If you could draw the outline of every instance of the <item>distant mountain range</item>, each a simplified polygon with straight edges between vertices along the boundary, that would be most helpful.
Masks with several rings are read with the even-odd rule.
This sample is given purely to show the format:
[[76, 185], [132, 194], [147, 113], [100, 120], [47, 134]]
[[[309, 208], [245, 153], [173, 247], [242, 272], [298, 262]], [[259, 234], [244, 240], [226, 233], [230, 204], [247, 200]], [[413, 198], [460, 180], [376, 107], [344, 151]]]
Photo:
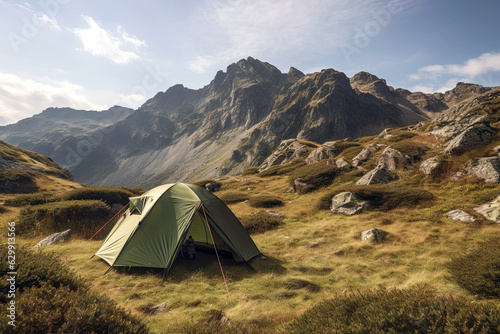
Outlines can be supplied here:
[[469, 99], [485, 93], [491, 89], [477, 85], [460, 83], [452, 90], [445, 93], [427, 94], [392, 88], [384, 80], [363, 71], [349, 79], [344, 73], [329, 69], [306, 75], [293, 67], [285, 74], [272, 65], [249, 57], [228, 66], [226, 72], [219, 71], [211, 83], [201, 89], [193, 90], [177, 85], [157, 94], [136, 110], [116, 106], [103, 112], [75, 110], [68, 108], [50, 108], [37, 115], [14, 124], [0, 127], [0, 139], [11, 144], [47, 155], [71, 172], [76, 181], [94, 185], [123, 185], [148, 187], [167, 182], [175, 182], [241, 172], [245, 167], [260, 165], [284, 139], [297, 138], [321, 143], [344, 138], [354, 138], [377, 134], [385, 129], [415, 124], [443, 114]]

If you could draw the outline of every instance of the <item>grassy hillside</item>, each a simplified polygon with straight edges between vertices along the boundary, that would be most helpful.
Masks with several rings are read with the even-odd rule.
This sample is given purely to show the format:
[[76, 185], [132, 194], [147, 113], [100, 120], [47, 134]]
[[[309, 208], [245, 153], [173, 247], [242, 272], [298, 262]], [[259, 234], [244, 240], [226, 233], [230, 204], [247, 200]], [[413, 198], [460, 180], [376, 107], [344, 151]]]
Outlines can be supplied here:
[[[322, 161], [315, 165], [296, 163], [278, 168], [284, 173], [257, 173], [254, 168], [243, 175], [219, 179], [222, 185], [217, 195], [224, 200], [250, 231], [254, 240], [266, 259], [255, 259], [251, 262], [254, 272], [228, 258], [222, 258], [222, 266], [227, 279], [227, 290], [214, 255], [200, 253], [196, 260], [187, 260], [180, 256], [164, 281], [160, 270], [117, 269], [103, 275], [110, 268], [106, 263], [93, 256], [102, 242], [77, 236], [67, 243], [46, 246], [46, 250], [59, 254], [67, 265], [89, 282], [91, 292], [101, 292], [145, 322], [152, 333], [304, 333], [325, 333], [325, 323], [332, 332], [362, 333], [363, 326], [382, 333], [392, 330], [421, 330], [424, 323], [428, 332], [457, 332], [470, 330], [470, 324], [478, 325], [471, 332], [498, 333], [500, 306], [498, 277], [500, 277], [499, 226], [488, 221], [475, 211], [474, 207], [492, 200], [500, 194], [499, 183], [485, 183], [469, 176], [453, 182], [450, 177], [472, 158], [492, 156], [493, 148], [500, 145], [498, 134], [465, 154], [445, 157], [447, 162], [437, 177], [425, 177], [418, 169], [421, 162], [430, 157], [442, 155], [444, 141], [428, 132], [429, 124], [424, 124], [417, 129], [392, 129], [384, 138], [369, 137], [356, 140], [357, 146], [347, 147], [339, 156], [350, 162], [365, 146], [379, 144], [388, 145], [411, 157], [412, 163], [396, 169], [399, 180], [386, 184], [370, 186], [358, 186], [354, 184], [367, 171], [375, 167], [382, 150], [377, 151], [358, 169], [325, 173], [333, 161]], [[372, 206], [359, 215], [349, 216], [330, 213], [329, 206], [332, 196], [343, 191], [351, 191], [372, 202]], [[43, 190], [58, 198], [55, 202], [68, 199], [70, 186], [59, 180], [59, 184], [43, 184]], [[361, 232], [375, 227], [388, 233], [386, 239], [380, 243], [361, 241]], [[294, 192], [290, 183], [296, 175], [308, 177], [315, 186], [308, 192]], [[17, 221], [19, 212], [30, 208], [26, 206], [4, 206], [7, 211], [0, 214], [3, 230], [7, 221]], [[477, 219], [474, 223], [448, 219], [446, 212], [460, 208]], [[391, 307], [408, 310], [407, 326], [399, 327], [398, 317]], [[19, 244], [34, 246], [44, 235], [35, 235], [20, 237]], [[283, 215], [272, 223], [265, 212], [269, 203], [277, 204], [270, 209]], [[154, 313], [151, 307], [166, 302], [165, 312]], [[4, 199], [13, 199], [23, 195], [2, 195]], [[459, 269], [464, 266], [472, 268], [463, 275]], [[91, 196], [72, 200], [100, 200]], [[342, 323], [331, 319], [347, 319]], [[358, 327], [348, 327], [350, 321]]]

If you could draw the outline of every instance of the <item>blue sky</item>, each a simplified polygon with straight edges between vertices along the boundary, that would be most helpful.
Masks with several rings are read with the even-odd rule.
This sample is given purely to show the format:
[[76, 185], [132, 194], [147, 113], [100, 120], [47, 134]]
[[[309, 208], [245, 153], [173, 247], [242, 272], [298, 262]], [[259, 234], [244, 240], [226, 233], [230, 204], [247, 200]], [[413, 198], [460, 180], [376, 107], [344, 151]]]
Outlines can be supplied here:
[[475, 82], [487, 86], [500, 86], [500, 19], [500, 0], [461, 1], [441, 0], [209, 0], [162, 1], [158, 0], [129, 1], [65, 0], [0, 1], [0, 125], [12, 123], [40, 112], [45, 108], [66, 106], [83, 109], [104, 110], [116, 104], [136, 108], [149, 98], [175, 84], [180, 83], [189, 88], [201, 88], [212, 80], [218, 70], [224, 70], [231, 63], [250, 56], [271, 63], [284, 72], [293, 66], [306, 73], [332, 67], [351, 76], [360, 71], [367, 71], [387, 80], [388, 85], [427, 92], [445, 91], [454, 87], [457, 81]]

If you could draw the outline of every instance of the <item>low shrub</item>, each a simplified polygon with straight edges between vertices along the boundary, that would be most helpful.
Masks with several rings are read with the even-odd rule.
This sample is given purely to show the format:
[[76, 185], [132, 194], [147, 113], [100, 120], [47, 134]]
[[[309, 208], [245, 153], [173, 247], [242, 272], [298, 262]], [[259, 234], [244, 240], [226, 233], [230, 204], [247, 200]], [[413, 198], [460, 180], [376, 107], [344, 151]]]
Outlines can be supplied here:
[[139, 196], [143, 194], [146, 191], [141, 188], [137, 187], [132, 187], [120, 186], [119, 189], [122, 189], [131, 193], [132, 193], [133, 196]]
[[9, 193], [20, 193], [33, 192], [38, 189], [35, 182], [37, 175], [35, 172], [29, 170], [19, 169], [7, 169], [3, 170], [0, 170], [0, 192]]
[[[75, 290], [88, 286], [80, 277], [75, 275], [66, 264], [60, 261], [59, 257], [54, 254], [41, 251], [33, 251], [22, 247], [15, 249], [15, 265], [17, 269], [16, 281], [15, 285], [18, 292], [22, 292], [30, 287], [39, 287], [44, 283], [52, 286], [56, 288], [63, 286], [67, 287], [71, 290]], [[0, 245], [0, 269], [2, 273], [6, 273], [10, 271], [8, 262], [9, 258], [8, 245]], [[0, 288], [4, 291], [8, 291], [9, 282], [3, 278], [0, 282]], [[0, 294], [0, 303], [4, 303], [8, 300], [6, 294]]]
[[250, 234], [256, 234], [261, 233], [278, 228], [283, 222], [283, 218], [280, 216], [275, 216], [271, 215], [264, 211], [260, 211], [240, 219], [241, 223]]
[[283, 201], [278, 197], [271, 195], [264, 194], [262, 195], [254, 195], [249, 198], [249, 204], [251, 207], [264, 208], [269, 208], [277, 206], [283, 205]]
[[299, 158], [294, 160], [288, 164], [271, 166], [271, 167], [264, 171], [259, 173], [258, 176], [263, 177], [265, 177], [277, 175], [283, 175], [292, 172], [298, 168], [302, 166], [306, 165], [305, 160], [304, 158]]
[[351, 185], [340, 186], [320, 199], [318, 203], [318, 209], [325, 210], [330, 210], [331, 202], [332, 197], [341, 192], [347, 191], [357, 194], [361, 199], [369, 201], [371, 207], [384, 211], [393, 209], [397, 207], [411, 207], [428, 202], [434, 199], [434, 195], [428, 191], [423, 189], [401, 185], [382, 184], [380, 185], [369, 185], [365, 186]]
[[223, 202], [227, 204], [231, 204], [241, 202], [248, 200], [250, 195], [247, 193], [239, 191], [227, 191], [219, 193], [218, 193], [217, 197], [223, 201]]
[[338, 153], [339, 154], [346, 150], [347, 149], [353, 147], [360, 147], [360, 144], [358, 143], [346, 141], [338, 141], [335, 143], [335, 147]]
[[451, 278], [460, 286], [464, 288], [473, 294], [490, 298], [500, 298], [500, 238], [497, 237], [483, 242], [470, 252], [456, 257], [448, 264], [448, 268], [451, 274]]
[[376, 334], [380, 333], [498, 333], [500, 320], [500, 306], [492, 302], [479, 303], [471, 299], [439, 295], [423, 288], [418, 287], [407, 290], [390, 290], [380, 289], [376, 291], [359, 291], [336, 295], [331, 299], [321, 302], [281, 329], [281, 333], [372, 333]]
[[410, 156], [414, 161], [418, 161], [431, 149], [427, 145], [407, 140], [405, 140], [389, 145], [394, 149], [400, 151], [402, 154]]
[[74, 201], [64, 201], [45, 204], [32, 207], [22, 210], [18, 218], [18, 233], [21, 234], [29, 232], [43, 232], [50, 233], [59, 232], [70, 228], [74, 234], [78, 234], [85, 237], [91, 236], [97, 227], [101, 226], [106, 220], [109, 213], [110, 207], [101, 201], [95, 200], [76, 200]]
[[250, 175], [257, 174], [259, 169], [259, 167], [251, 167], [244, 169], [242, 173], [242, 175]]
[[291, 186], [294, 186], [294, 181], [299, 178], [308, 185], [307, 190], [299, 191], [300, 192], [308, 192], [316, 189], [320, 187], [329, 185], [333, 182], [334, 178], [338, 173], [338, 169], [333, 165], [329, 165], [325, 163], [318, 163], [304, 166], [296, 170], [289, 176], [288, 181]]
[[418, 135], [414, 132], [411, 132], [407, 130], [397, 130], [395, 131], [390, 132], [390, 136], [387, 138], [387, 142], [392, 143], [394, 143], [399, 142], [403, 140], [412, 138]]
[[262, 332], [258, 325], [254, 324], [240, 324], [224, 321], [226, 318], [222, 310], [213, 309], [208, 311], [206, 316], [198, 322], [186, 325], [179, 329], [179, 333], [190, 334], [258, 334]]
[[33, 194], [18, 195], [12, 198], [6, 199], [4, 203], [8, 206], [17, 207], [31, 205], [38, 205], [56, 201], [56, 197], [52, 195], [44, 193], [36, 193]]
[[4, 205], [0, 205], [0, 214], [7, 212], [8, 210]]
[[214, 179], [202, 179], [204, 180], [193, 181], [195, 182], [190, 182], [190, 184], [193, 184], [204, 188], [207, 183], [213, 183], [219, 186], [223, 185], [222, 184], [221, 182], [213, 180]]
[[120, 204], [125, 205], [129, 202], [129, 197], [133, 197], [135, 195], [133, 193], [127, 190], [121, 188], [109, 187], [90, 187], [86, 188], [75, 189], [63, 195], [61, 199], [65, 201], [78, 200], [96, 200], [104, 202], [109, 205], [116, 203]]

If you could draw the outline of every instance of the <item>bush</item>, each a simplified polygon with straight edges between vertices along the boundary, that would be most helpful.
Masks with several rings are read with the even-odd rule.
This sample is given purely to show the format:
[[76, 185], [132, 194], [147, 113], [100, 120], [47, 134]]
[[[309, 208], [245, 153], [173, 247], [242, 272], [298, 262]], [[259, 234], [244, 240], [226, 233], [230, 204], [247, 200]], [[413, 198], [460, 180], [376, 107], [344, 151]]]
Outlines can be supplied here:
[[460, 286], [464, 288], [473, 294], [485, 297], [500, 298], [500, 238], [496, 237], [480, 244], [477, 248], [470, 252], [452, 259], [448, 266], [453, 280]]
[[242, 175], [250, 175], [257, 174], [259, 169], [259, 167], [251, 167], [244, 169], [242, 173]]
[[414, 161], [419, 161], [426, 153], [430, 148], [426, 145], [419, 143], [414, 142], [405, 140], [406, 141], [401, 141], [391, 145], [391, 149], [392, 148], [401, 152], [402, 154], [410, 156]]
[[320, 187], [330, 185], [337, 174], [339, 170], [333, 165], [328, 165], [324, 163], [318, 163], [301, 167], [294, 172], [289, 176], [288, 181], [292, 187], [294, 185], [294, 181], [299, 178], [305, 183], [309, 185], [306, 191], [301, 192], [306, 192], [314, 190]]
[[259, 173], [258, 176], [263, 177], [286, 174], [291, 172], [302, 166], [306, 165], [305, 161], [306, 160], [302, 158], [298, 158], [288, 164], [271, 166], [271, 167], [264, 171]]
[[134, 196], [139, 196], [143, 194], [146, 191], [141, 188], [137, 187], [132, 187], [120, 186], [119, 189], [122, 189], [129, 192]]
[[4, 170], [0, 170], [0, 192], [9, 193], [23, 193], [36, 191], [38, 189], [36, 185], [35, 181], [37, 174], [29, 170], [19, 169], [8, 169]]
[[119, 188], [111, 187], [89, 187], [87, 188], [75, 189], [63, 195], [61, 199], [66, 201], [77, 200], [96, 200], [104, 202], [109, 205], [116, 203], [120, 204], [125, 205], [129, 202], [129, 197], [133, 197], [135, 195], [133, 193], [127, 190]]
[[390, 290], [380, 289], [376, 291], [356, 292], [335, 295], [332, 299], [324, 301], [307, 311], [298, 318], [282, 328], [282, 333], [381, 333], [498, 333], [500, 329], [500, 306], [492, 302], [482, 303], [469, 299], [438, 295], [422, 288], [414, 288], [409, 290]]
[[65, 201], [50, 203], [29, 208], [22, 210], [18, 219], [18, 233], [21, 234], [34, 231], [51, 233], [58, 232], [68, 229], [72, 229], [72, 233], [81, 235], [85, 237], [91, 236], [93, 232], [105, 222], [111, 208], [103, 202], [96, 200], [79, 200], [77, 201]]
[[[76, 290], [87, 286], [82, 279], [74, 275], [67, 265], [62, 262], [55, 254], [39, 251], [31, 251], [22, 247], [15, 250], [15, 258], [17, 271], [16, 280], [16, 286], [18, 292], [22, 292], [30, 287], [39, 287], [44, 283], [57, 288], [61, 286], [65, 286], [72, 290]], [[2, 273], [6, 273], [10, 271], [8, 265], [8, 245], [0, 245], [0, 269]], [[0, 287], [4, 292], [8, 290], [8, 282], [5, 278], [0, 281]], [[0, 303], [4, 303], [8, 300], [6, 294], [0, 294]]]
[[44, 193], [34, 193], [36, 194], [17, 195], [16, 197], [5, 200], [5, 205], [16, 207], [31, 205], [38, 205], [56, 201], [56, 197], [52, 195]]
[[245, 217], [240, 220], [247, 231], [251, 234], [263, 233], [264, 232], [275, 229], [280, 226], [283, 222], [283, 218], [280, 216], [274, 216], [270, 215], [264, 211], [261, 211]]
[[360, 145], [361, 144], [352, 142], [344, 141], [338, 141], [335, 143], [335, 147], [339, 154], [346, 150], [347, 149], [353, 147], [360, 147]]
[[227, 191], [218, 194], [218, 198], [222, 200], [225, 204], [231, 204], [235, 203], [242, 202], [249, 199], [249, 194], [244, 192], [238, 191]]
[[409, 187], [402, 185], [390, 185], [385, 184], [381, 185], [370, 185], [366, 186], [348, 185], [339, 187], [321, 198], [318, 204], [318, 208], [322, 210], [330, 210], [331, 202], [332, 197], [341, 192], [348, 191], [356, 194], [362, 199], [370, 202], [370, 206], [383, 211], [393, 209], [397, 207], [411, 207], [428, 202], [434, 199], [434, 195], [426, 190], [422, 189]]
[[281, 199], [275, 196], [266, 194], [264, 195], [254, 195], [249, 198], [249, 204], [251, 207], [266, 208], [271, 208], [271, 207], [283, 205], [283, 203]]
[[5, 206], [1, 205], [0, 206], [0, 214], [7, 212], [8, 210]]
[[221, 186], [222, 184], [221, 182], [213, 180], [214, 179], [202, 179], [204, 180], [193, 181], [195, 182], [190, 182], [190, 184], [196, 185], [204, 188], [207, 183], [213, 183], [218, 185]]

